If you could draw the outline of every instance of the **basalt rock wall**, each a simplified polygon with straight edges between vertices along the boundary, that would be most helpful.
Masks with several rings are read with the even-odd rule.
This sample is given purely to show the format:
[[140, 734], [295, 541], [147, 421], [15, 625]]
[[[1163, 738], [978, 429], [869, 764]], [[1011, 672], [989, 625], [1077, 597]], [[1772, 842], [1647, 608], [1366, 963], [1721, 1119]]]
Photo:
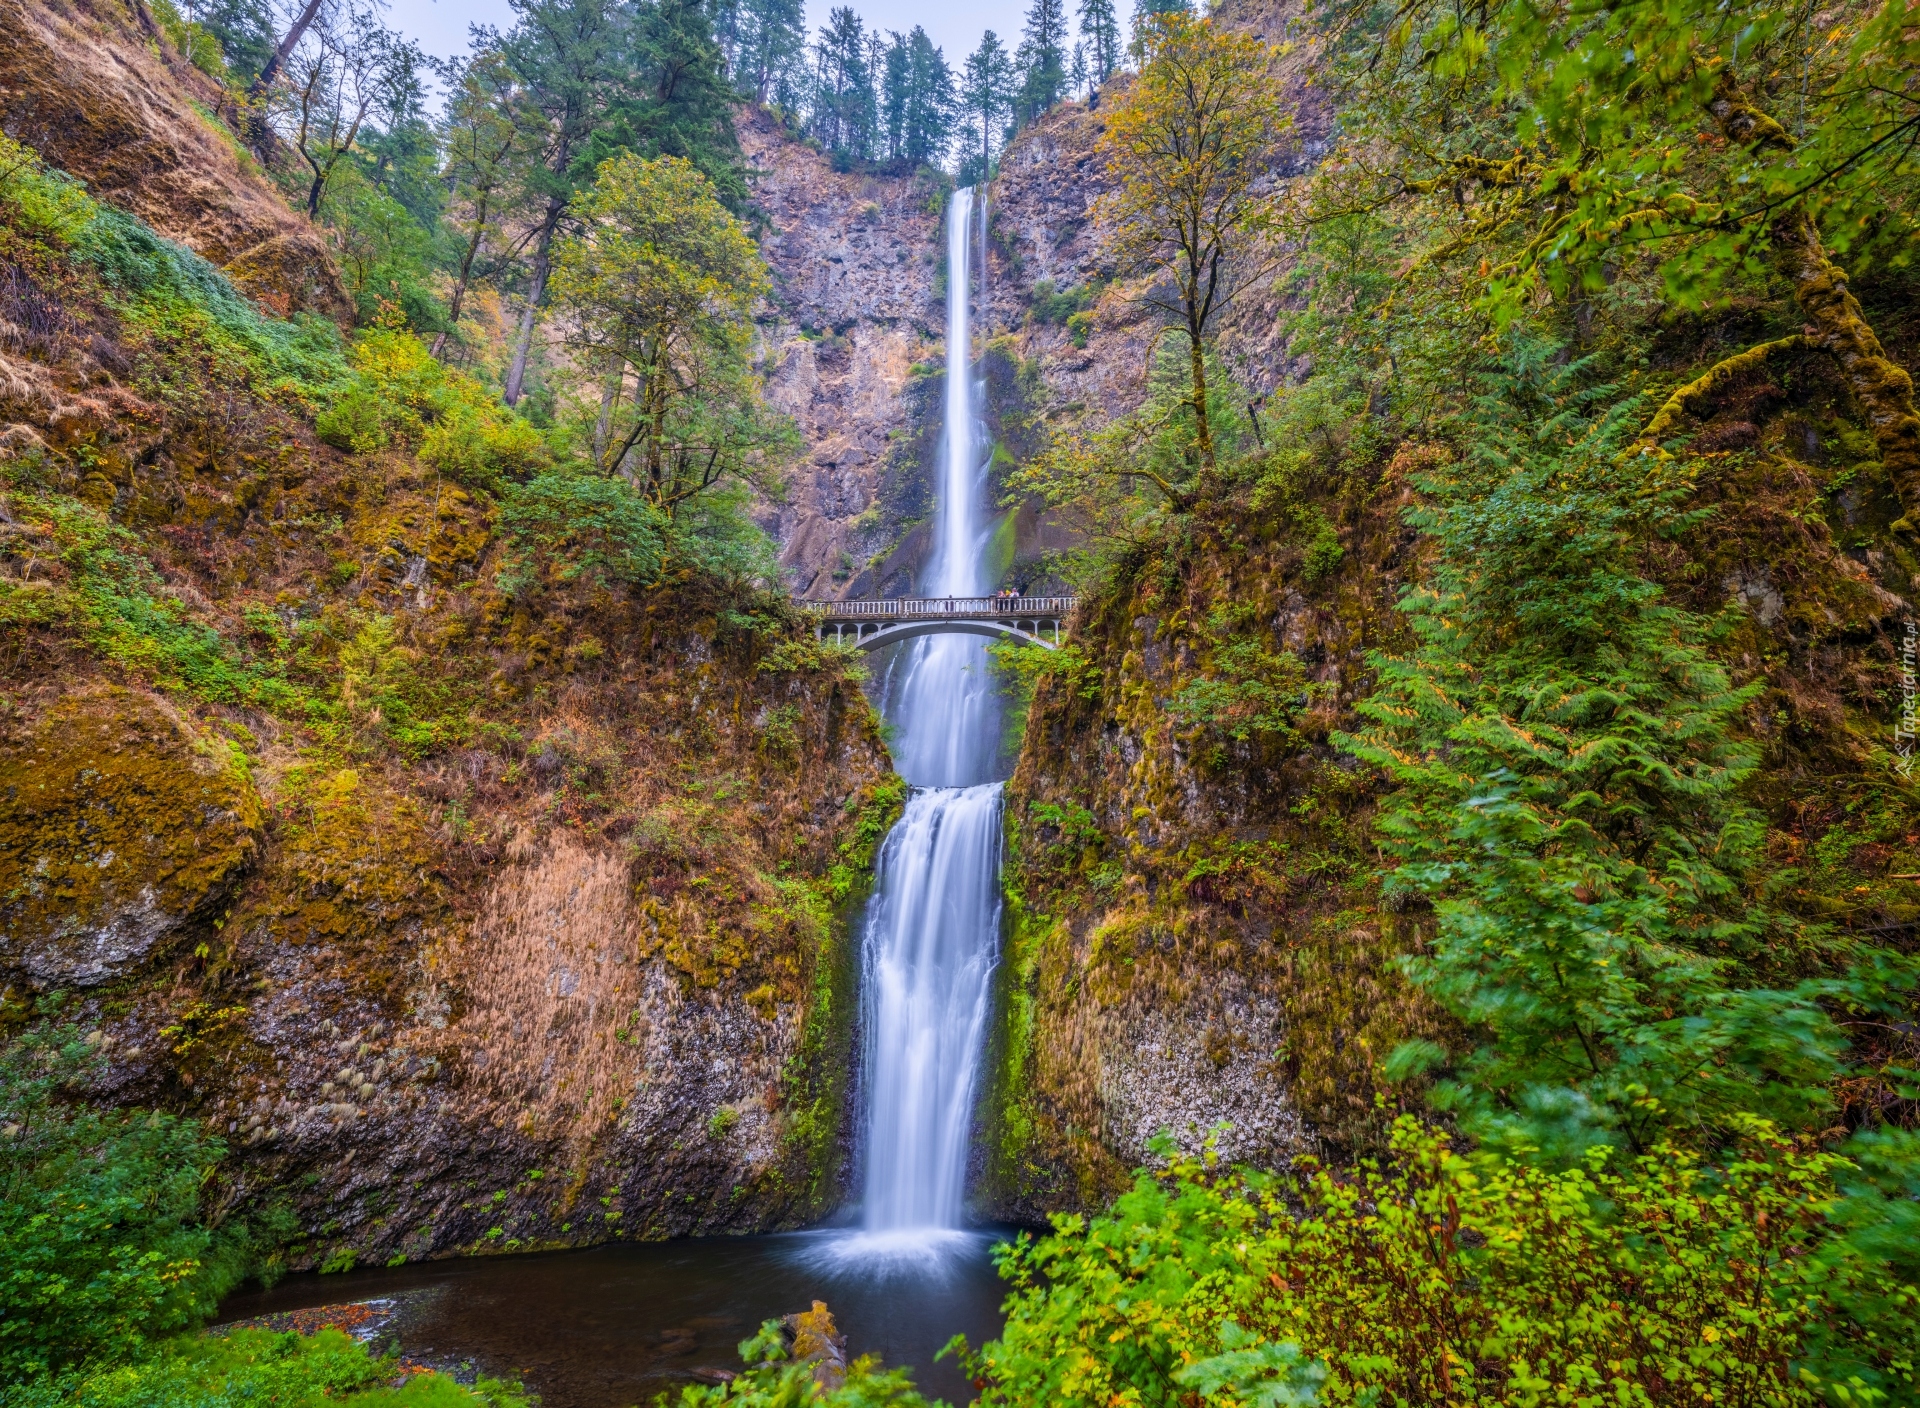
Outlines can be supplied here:
[[240, 1215], [287, 1206], [294, 1266], [798, 1225], [837, 1205], [845, 1163], [854, 996], [850, 919], [902, 794], [865, 697], [783, 601], [680, 570], [651, 585], [512, 566], [497, 499], [396, 446], [353, 455], [322, 442], [299, 399], [230, 383], [211, 395], [176, 350], [122, 316], [93, 267], [0, 223], [0, 257], [41, 315], [38, 335], [0, 340], [0, 1025], [13, 1030], [50, 1012], [81, 1029], [103, 1058], [95, 1099], [182, 1111], [227, 1141], [214, 1196]]

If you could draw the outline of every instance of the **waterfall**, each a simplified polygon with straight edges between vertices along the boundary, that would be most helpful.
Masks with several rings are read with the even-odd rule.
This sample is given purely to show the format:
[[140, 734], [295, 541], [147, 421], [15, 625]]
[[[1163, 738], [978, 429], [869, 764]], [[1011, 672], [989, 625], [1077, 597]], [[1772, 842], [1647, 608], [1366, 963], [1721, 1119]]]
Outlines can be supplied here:
[[[971, 1121], [998, 950], [1001, 783], [992, 777], [998, 754], [999, 711], [984, 640], [942, 633], [903, 644], [883, 673], [880, 706], [894, 724], [896, 765], [915, 790], [882, 848], [862, 941], [865, 1117], [862, 1134], [864, 1234], [887, 1245], [920, 1245], [960, 1226]], [[988, 588], [985, 557], [989, 531], [983, 498], [988, 443], [978, 412], [969, 315], [974, 191], [955, 191], [947, 217], [947, 357], [940, 493], [933, 554], [921, 587], [931, 595], [978, 595]]]

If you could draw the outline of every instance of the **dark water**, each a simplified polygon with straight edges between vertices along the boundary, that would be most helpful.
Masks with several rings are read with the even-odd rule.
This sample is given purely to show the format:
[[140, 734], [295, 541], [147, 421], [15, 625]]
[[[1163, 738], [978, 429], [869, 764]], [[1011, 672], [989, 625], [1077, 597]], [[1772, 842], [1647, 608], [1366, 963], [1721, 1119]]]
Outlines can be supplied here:
[[976, 1346], [998, 1332], [1004, 1287], [993, 1272], [988, 1251], [1001, 1232], [956, 1233], [939, 1251], [912, 1250], [894, 1255], [848, 1255], [859, 1242], [844, 1232], [820, 1231], [784, 1235], [611, 1245], [579, 1251], [453, 1260], [324, 1276], [290, 1275], [271, 1290], [237, 1294], [221, 1306], [222, 1321], [378, 1297], [398, 1298], [397, 1334], [405, 1355], [443, 1368], [469, 1361], [483, 1374], [519, 1373], [549, 1408], [629, 1408], [696, 1381], [694, 1369], [739, 1369], [737, 1345], [766, 1320], [825, 1300], [854, 1354], [876, 1352], [890, 1365], [910, 1365], [923, 1392], [963, 1404], [971, 1395], [951, 1359], [934, 1364], [934, 1355], [954, 1333], [965, 1333]]

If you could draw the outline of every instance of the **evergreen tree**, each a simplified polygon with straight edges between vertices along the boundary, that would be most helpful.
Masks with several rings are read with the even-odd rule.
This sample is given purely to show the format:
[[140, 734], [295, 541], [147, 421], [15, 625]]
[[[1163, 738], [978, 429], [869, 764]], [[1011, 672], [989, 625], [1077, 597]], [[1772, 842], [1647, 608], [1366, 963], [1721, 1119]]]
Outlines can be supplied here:
[[986, 30], [978, 49], [966, 61], [960, 99], [977, 145], [980, 180], [991, 174], [995, 135], [1002, 131], [1012, 105], [1015, 72], [1012, 61], [994, 31]]
[[746, 202], [744, 173], [730, 111], [734, 95], [725, 73], [724, 56], [713, 33], [704, 0], [661, 0], [636, 7], [629, 33], [629, 76], [623, 95], [610, 103], [603, 125], [591, 135], [580, 160], [584, 170], [593, 171], [607, 158], [630, 149], [646, 157], [673, 156], [685, 159], [706, 176], [728, 208], [738, 211]]
[[577, 193], [592, 180], [592, 167], [583, 168], [579, 159], [614, 103], [625, 97], [629, 71], [626, 63], [628, 12], [615, 0], [511, 0], [518, 22], [505, 36], [489, 32], [484, 41], [497, 48], [525, 93], [530, 113], [537, 117], [539, 159], [528, 173], [528, 192], [537, 203], [525, 243], [532, 250], [526, 299], [503, 392], [508, 405], [516, 404], [522, 392], [534, 326], [547, 292], [553, 245]]
[[1080, 34], [1086, 42], [1086, 54], [1089, 81], [1095, 92], [1105, 84], [1120, 62], [1121, 52], [1121, 36], [1112, 0], [1082, 0], [1078, 12]]
[[796, 105], [804, 72], [806, 44], [803, 0], [736, 0], [731, 22], [734, 37], [731, 73], [738, 90], [762, 105], [772, 102], [787, 109]]
[[832, 8], [828, 24], [822, 27], [814, 47], [815, 59], [814, 88], [810, 130], [825, 148], [853, 161], [869, 159], [878, 122], [878, 101], [869, 60], [864, 23], [850, 7]]
[[[443, 72], [451, 90], [440, 137], [445, 162], [440, 176], [452, 198], [447, 222], [461, 239], [447, 310], [447, 330], [457, 328], [467, 290], [482, 277], [489, 277], [482, 260], [503, 258], [504, 222], [522, 189], [533, 150], [522, 94], [512, 71], [497, 51], [481, 48], [465, 64], [451, 65]], [[450, 331], [442, 330], [431, 347], [435, 358], [443, 354]]]
[[1034, 0], [1025, 21], [1023, 41], [1016, 54], [1016, 65], [1020, 74], [1020, 86], [1016, 104], [1016, 118], [1021, 127], [1029, 124], [1060, 101], [1067, 88], [1065, 41], [1067, 30], [1064, 0]]
[[741, 0], [709, 0], [708, 9], [714, 40], [720, 50], [724, 74], [729, 78], [733, 78], [740, 51], [744, 16]]
[[439, 140], [427, 116], [424, 72], [432, 62], [416, 47], [408, 44], [395, 50], [387, 90], [370, 120], [371, 131], [363, 130], [355, 152], [371, 185], [406, 209], [425, 230], [435, 229], [446, 203], [446, 190], [439, 177]]
[[235, 78], [251, 81], [259, 74], [274, 52], [277, 37], [274, 12], [267, 0], [212, 0], [197, 6], [194, 19], [219, 42], [224, 60]]
[[1089, 73], [1084, 43], [1074, 43], [1068, 72], [1068, 81], [1067, 90], [1070, 96], [1078, 96], [1087, 92], [1089, 85]]
[[951, 141], [955, 100], [953, 78], [943, 54], [920, 26], [915, 26], [906, 42], [908, 78], [904, 108], [902, 158], [915, 167], [940, 164]]
[[882, 66], [882, 118], [885, 135], [885, 153], [888, 161], [898, 161], [902, 155], [911, 76], [911, 57], [907, 41], [897, 33], [893, 33], [885, 50]]

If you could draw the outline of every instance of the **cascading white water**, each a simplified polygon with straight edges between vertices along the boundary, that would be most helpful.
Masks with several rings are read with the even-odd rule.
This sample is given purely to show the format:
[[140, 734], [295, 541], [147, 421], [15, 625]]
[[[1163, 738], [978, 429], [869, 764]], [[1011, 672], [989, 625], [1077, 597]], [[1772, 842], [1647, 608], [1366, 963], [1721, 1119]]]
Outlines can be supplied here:
[[[991, 778], [998, 754], [999, 711], [982, 639], [943, 633], [902, 646], [882, 679], [881, 706], [896, 727], [895, 764], [915, 789], [881, 852], [877, 886], [864, 931], [863, 1017], [866, 1036], [863, 1223], [867, 1236], [911, 1244], [960, 1225], [972, 1110], [998, 949], [1001, 785]], [[954, 193], [947, 221], [947, 366], [941, 486], [935, 550], [922, 587], [929, 595], [974, 595], [985, 591], [987, 532], [981, 499], [986, 466], [984, 429], [977, 416], [969, 311], [973, 194], [971, 187]]]
[[975, 1074], [984, 1039], [997, 930], [1000, 787], [915, 790], [883, 849], [883, 880], [870, 913], [866, 947], [867, 1101], [863, 1222], [869, 1234], [956, 1228], [961, 1220]]

